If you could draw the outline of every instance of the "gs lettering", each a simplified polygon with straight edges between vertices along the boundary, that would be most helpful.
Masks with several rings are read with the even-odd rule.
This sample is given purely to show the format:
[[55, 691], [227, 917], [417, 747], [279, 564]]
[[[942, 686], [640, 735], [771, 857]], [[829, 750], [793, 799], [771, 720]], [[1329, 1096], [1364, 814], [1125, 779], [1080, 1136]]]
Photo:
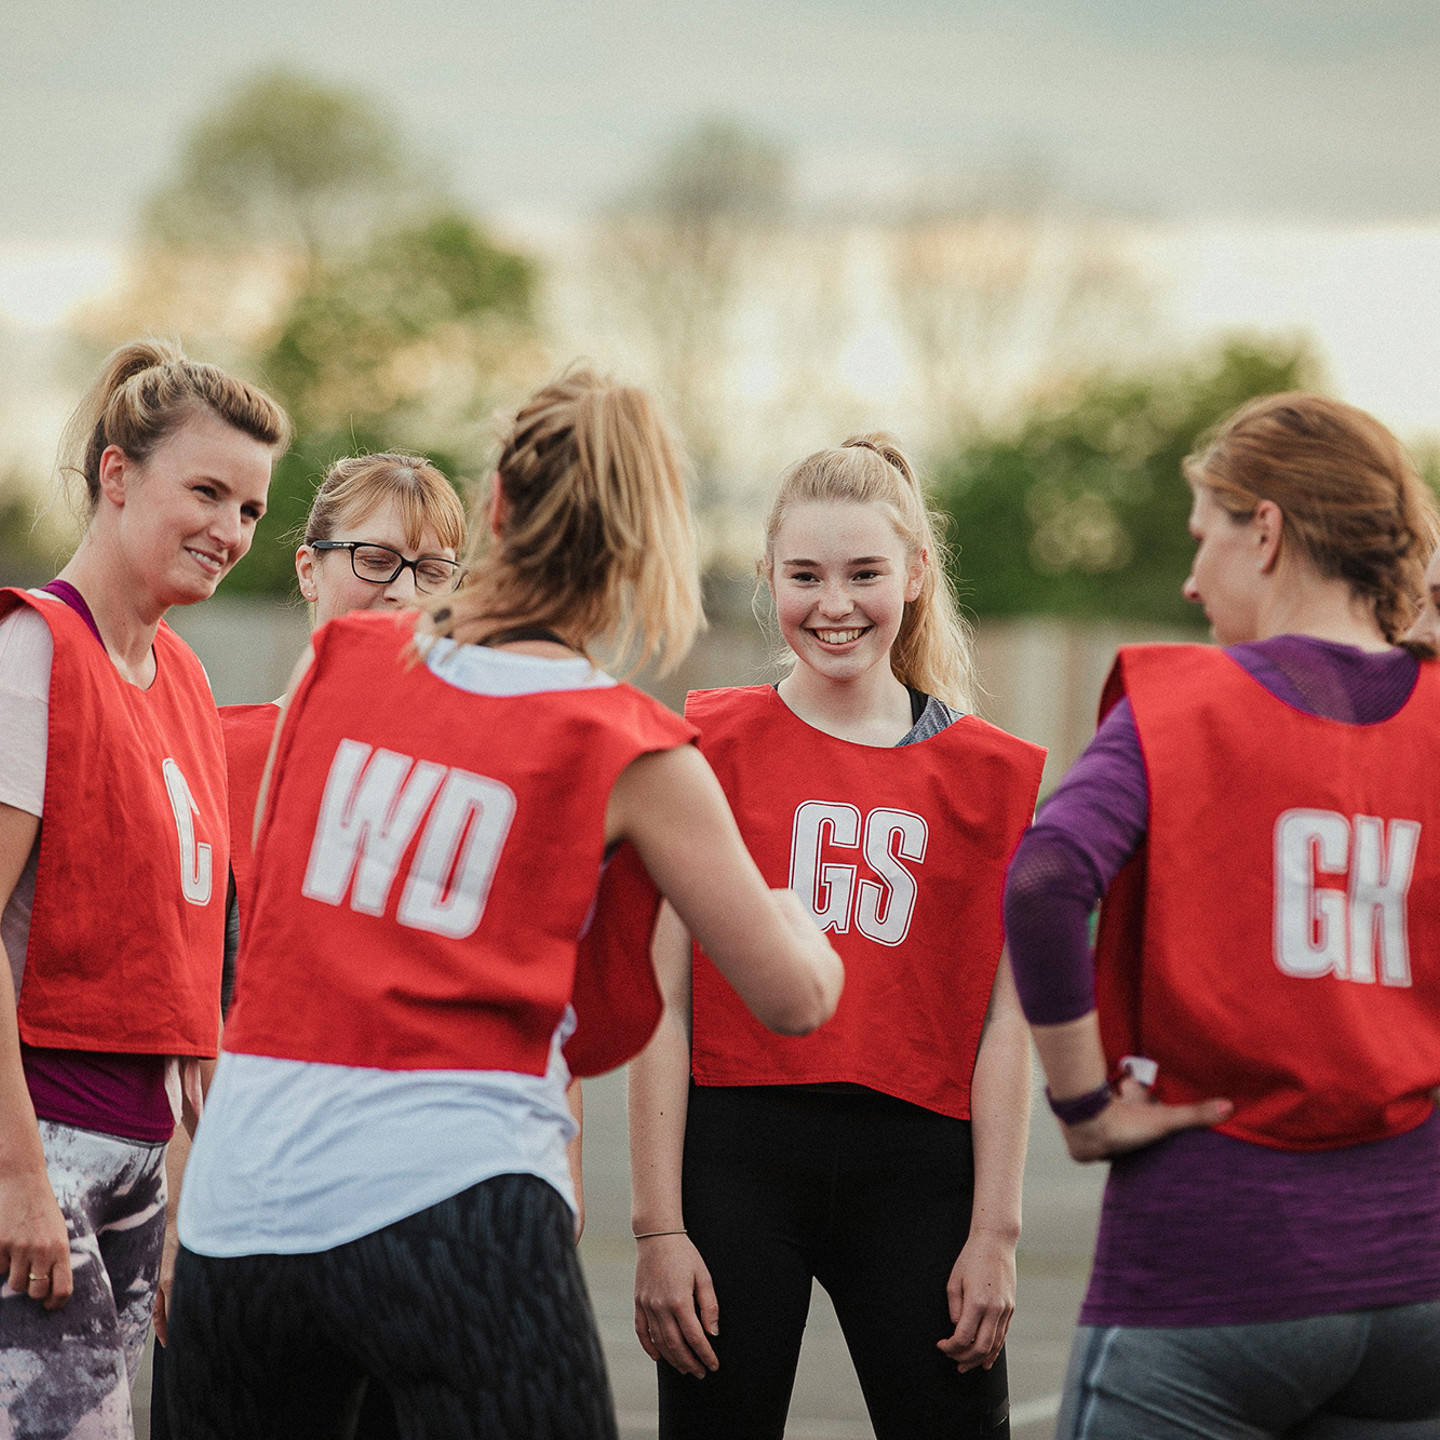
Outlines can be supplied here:
[[[790, 886], [806, 904], [823, 932], [847, 933], [852, 925], [871, 940], [892, 947], [903, 943], [912, 922], [918, 890], [915, 878], [901, 861], [924, 862], [929, 832], [924, 818], [912, 812], [881, 807], [863, 817], [855, 806], [841, 802], [809, 801], [798, 806], [793, 823]], [[827, 842], [831, 848], [859, 850], [875, 879], [860, 879], [857, 865], [822, 860]]]

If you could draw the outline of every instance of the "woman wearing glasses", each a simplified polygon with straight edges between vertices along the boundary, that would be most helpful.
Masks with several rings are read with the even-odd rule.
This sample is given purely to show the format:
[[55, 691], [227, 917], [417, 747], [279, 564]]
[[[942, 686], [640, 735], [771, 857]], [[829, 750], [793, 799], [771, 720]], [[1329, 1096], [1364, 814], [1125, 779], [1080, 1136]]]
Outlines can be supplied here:
[[[416, 608], [426, 597], [452, 591], [463, 571], [457, 559], [465, 540], [465, 510], [447, 478], [425, 459], [394, 452], [343, 458], [332, 465], [315, 493], [295, 560], [300, 592], [311, 608], [313, 627], [355, 610]], [[249, 918], [254, 860], [252, 837], [256, 797], [279, 711], [277, 703], [223, 706], [220, 711], [228, 774], [231, 856], [236, 905], [231, 912], [243, 933]], [[188, 1137], [182, 1134], [173, 1145], [169, 1165], [172, 1213], [155, 1317], [156, 1333], [163, 1342], [167, 1335], [167, 1301], [176, 1245], [173, 1218], [188, 1149]], [[356, 1440], [378, 1440], [396, 1433], [383, 1390], [369, 1394]], [[158, 1440], [167, 1435], [163, 1353], [157, 1346], [152, 1377], [152, 1429]], [[579, 1187], [579, 1140], [571, 1161]], [[222, 1003], [228, 1009], [231, 974], [227, 971]], [[233, 956], [237, 943], [232, 933], [226, 952]], [[579, 1114], [578, 1082], [571, 1106]]]

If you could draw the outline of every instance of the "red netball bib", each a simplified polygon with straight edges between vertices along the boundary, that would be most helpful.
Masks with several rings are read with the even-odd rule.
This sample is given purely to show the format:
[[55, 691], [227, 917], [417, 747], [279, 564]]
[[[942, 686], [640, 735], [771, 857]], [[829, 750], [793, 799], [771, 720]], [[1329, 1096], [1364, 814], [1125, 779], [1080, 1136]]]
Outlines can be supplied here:
[[1109, 1057], [1140, 1053], [1159, 1063], [1156, 1097], [1173, 1103], [1223, 1095], [1236, 1103], [1235, 1115], [1217, 1129], [1247, 1140], [1292, 1151], [1331, 1148], [1398, 1134], [1428, 1117], [1440, 1072], [1440, 800], [1432, 772], [1440, 736], [1440, 664], [1423, 662], [1415, 692], [1394, 718], [1365, 726], [1302, 713], [1276, 697], [1223, 652], [1204, 646], [1148, 646], [1121, 650], [1105, 702], [1129, 695], [1149, 779], [1150, 819], [1147, 844], [1116, 881], [1104, 903], [1097, 956], [1097, 1001]]
[[855, 1082], [947, 1115], [968, 1119], [970, 1079], [1002, 944], [1001, 893], [1006, 865], [1033, 812], [1045, 752], [968, 715], [924, 742], [892, 749], [854, 745], [812, 728], [792, 713], [771, 686], [691, 693], [686, 715], [700, 727], [702, 749], [718, 775], [750, 851], [770, 886], [796, 890], [845, 962], [846, 984], [834, 1017], [811, 1037], [777, 1037], [758, 1024], [698, 946], [694, 962], [693, 1075], [698, 1084], [731, 1085]]

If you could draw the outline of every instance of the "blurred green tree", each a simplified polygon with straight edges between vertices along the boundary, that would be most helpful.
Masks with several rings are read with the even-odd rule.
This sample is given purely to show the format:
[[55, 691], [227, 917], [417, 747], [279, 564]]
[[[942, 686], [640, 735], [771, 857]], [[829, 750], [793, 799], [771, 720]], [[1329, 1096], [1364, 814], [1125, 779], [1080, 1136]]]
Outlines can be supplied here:
[[261, 71], [245, 81], [215, 111], [199, 120], [184, 141], [174, 173], [152, 197], [144, 212], [141, 231], [147, 239], [173, 249], [234, 250], [276, 245], [300, 251], [311, 262], [362, 243], [381, 225], [433, 209], [444, 188], [412, 155], [394, 118], [358, 89], [327, 84], [299, 71], [282, 67]]
[[225, 582], [229, 591], [288, 591], [294, 583], [292, 551], [280, 541], [304, 520], [317, 481], [335, 458], [365, 450], [399, 449], [422, 452], [456, 481], [475, 475], [489, 443], [487, 422], [499, 399], [523, 388], [544, 364], [532, 321], [537, 269], [528, 258], [495, 245], [469, 217], [450, 211], [403, 230], [378, 235], [361, 253], [320, 264], [309, 284], [295, 297], [271, 345], [257, 358], [256, 369], [296, 422], [296, 443], [277, 468], [267, 515], [258, 529], [251, 556]]
[[486, 422], [496, 406], [523, 390], [546, 365], [533, 317], [538, 271], [531, 258], [498, 245], [456, 201], [434, 165], [416, 154], [395, 116], [361, 89], [333, 84], [281, 67], [254, 74], [197, 121], [180, 146], [173, 169], [144, 210], [127, 284], [117, 302], [89, 319], [90, 338], [103, 347], [144, 331], [179, 335], [189, 352], [255, 378], [288, 408], [295, 423], [295, 445], [277, 468], [269, 507], [250, 554], [225, 582], [225, 590], [288, 593], [293, 589], [293, 550], [281, 541], [304, 518], [315, 484], [334, 458], [362, 450], [404, 449], [426, 454], [457, 481], [475, 476], [488, 442]]
[[722, 501], [731, 410], [727, 402], [736, 356], [735, 315], [758, 262], [788, 215], [792, 161], [785, 147], [735, 120], [717, 116], [702, 119], [673, 139], [640, 182], [616, 200], [600, 219], [596, 239], [603, 288], [618, 305], [620, 319], [650, 356], [650, 370], [667, 391], [698, 477], [697, 505], [702, 514]]
[[1305, 343], [1235, 339], [1211, 355], [1143, 374], [1089, 377], [1028, 412], [1009, 433], [978, 436], [936, 466], [937, 498], [950, 516], [962, 596], [975, 613], [986, 615], [1044, 614], [1114, 618], [1169, 624], [1203, 624], [1203, 616], [1179, 594], [1194, 546], [1185, 529], [1191, 498], [1179, 465], [1203, 434], [1246, 400], [1264, 393], [1319, 386], [1319, 364]]

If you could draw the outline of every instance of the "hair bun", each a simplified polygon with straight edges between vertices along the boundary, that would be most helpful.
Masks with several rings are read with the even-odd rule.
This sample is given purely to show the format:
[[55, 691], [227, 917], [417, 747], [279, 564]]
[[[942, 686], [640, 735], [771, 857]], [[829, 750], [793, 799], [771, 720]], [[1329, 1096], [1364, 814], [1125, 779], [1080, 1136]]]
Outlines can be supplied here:
[[918, 489], [918, 479], [912, 466], [894, 436], [884, 431], [856, 433], [843, 441], [840, 448], [864, 448], [870, 450], [898, 471], [910, 484]]

